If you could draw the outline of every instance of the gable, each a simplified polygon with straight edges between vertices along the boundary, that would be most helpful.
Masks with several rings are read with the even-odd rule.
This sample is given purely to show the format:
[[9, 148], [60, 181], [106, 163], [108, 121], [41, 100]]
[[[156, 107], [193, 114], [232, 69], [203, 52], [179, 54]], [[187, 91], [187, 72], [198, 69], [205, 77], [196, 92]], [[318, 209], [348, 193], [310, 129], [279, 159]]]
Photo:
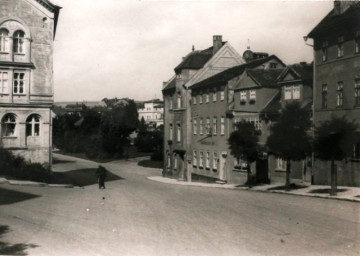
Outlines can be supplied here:
[[203, 80], [219, 73], [227, 69], [244, 63], [242, 58], [228, 42], [204, 65], [204, 67], [195, 74], [184, 86], [188, 87]]
[[285, 74], [287, 75], [281, 80], [284, 81], [289, 81], [297, 79], [294, 75], [289, 72], [290, 73]]
[[253, 87], [257, 87], [259, 86], [257, 82], [246, 72], [244, 72], [244, 73], [241, 77], [237, 84], [241, 86], [237, 86], [236, 89], [239, 90]]

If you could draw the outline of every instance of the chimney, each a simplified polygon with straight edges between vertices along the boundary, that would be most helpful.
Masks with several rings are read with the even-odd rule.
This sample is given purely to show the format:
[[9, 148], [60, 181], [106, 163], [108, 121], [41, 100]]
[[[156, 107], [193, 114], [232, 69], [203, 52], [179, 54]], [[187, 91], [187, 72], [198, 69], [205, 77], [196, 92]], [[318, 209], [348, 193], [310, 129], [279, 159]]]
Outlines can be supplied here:
[[350, 6], [357, 3], [358, 2], [359, 2], [358, 0], [352, 1], [345, 1], [335, 0], [334, 3], [334, 10], [335, 14], [339, 15], [340, 14], [344, 13]]
[[218, 50], [222, 47], [222, 36], [220, 35], [214, 35], [213, 38], [213, 55], [215, 55]]

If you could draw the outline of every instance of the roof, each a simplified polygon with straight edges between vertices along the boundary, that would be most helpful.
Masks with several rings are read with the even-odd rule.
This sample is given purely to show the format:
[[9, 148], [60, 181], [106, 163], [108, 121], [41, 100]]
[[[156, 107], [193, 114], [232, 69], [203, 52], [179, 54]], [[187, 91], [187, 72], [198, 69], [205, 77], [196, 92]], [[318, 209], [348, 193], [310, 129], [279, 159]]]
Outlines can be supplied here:
[[339, 27], [345, 28], [347, 29], [351, 28], [358, 27], [360, 26], [360, 3], [354, 3], [344, 12], [340, 14], [336, 14], [336, 13], [335, 9], [332, 9], [318, 25], [308, 34], [308, 37], [313, 38], [321, 34], [326, 34], [326, 33], [334, 31], [334, 28]]
[[279, 80], [283, 79], [289, 72], [293, 73], [297, 79], [307, 82], [310, 82], [312, 85], [313, 77], [313, 63], [309, 64], [305, 63], [299, 63], [301, 64], [296, 64], [288, 66], [282, 73], [279, 78]]
[[[252, 69], [248, 69], [246, 71], [247, 73], [259, 86], [270, 87], [274, 86], [275, 87], [279, 85], [277, 83], [279, 75], [283, 72], [283, 69], [272, 69], [266, 70]], [[235, 86], [235, 90], [240, 88], [236, 87]]]
[[226, 70], [208, 78], [197, 83], [189, 87], [192, 89], [194, 89], [217, 84], [224, 84], [231, 79], [242, 74], [246, 69], [249, 69], [254, 68], [263, 64], [267, 62], [272, 59], [276, 58], [278, 61], [282, 63], [282, 62], [277, 56], [273, 55], [270, 56], [265, 58], [259, 59], [243, 64], [230, 68]]
[[176, 88], [176, 82], [175, 75], [174, 77], [169, 80], [171, 81], [168, 81], [168, 82], [162, 90], [163, 92], [171, 90]]
[[278, 91], [274, 96], [274, 97], [269, 100], [269, 101], [264, 107], [261, 111], [262, 114], [274, 114], [279, 113], [279, 112], [281, 108], [281, 101], [280, 103], [281, 97], [281, 91]]
[[142, 103], [162, 103], [164, 102], [159, 99], [153, 99], [151, 100], [145, 101]]
[[[194, 51], [190, 52], [174, 70], [177, 72], [183, 69], [199, 69], [201, 68], [212, 58], [213, 54], [213, 47], [212, 47], [207, 48], [207, 49], [199, 51]], [[222, 42], [222, 46], [223, 45], [227, 42]]]
[[54, 39], [55, 37], [56, 31], [58, 20], [60, 9], [62, 9], [63, 8], [52, 3], [48, 0], [36, 0], [36, 1], [50, 11], [54, 13]]

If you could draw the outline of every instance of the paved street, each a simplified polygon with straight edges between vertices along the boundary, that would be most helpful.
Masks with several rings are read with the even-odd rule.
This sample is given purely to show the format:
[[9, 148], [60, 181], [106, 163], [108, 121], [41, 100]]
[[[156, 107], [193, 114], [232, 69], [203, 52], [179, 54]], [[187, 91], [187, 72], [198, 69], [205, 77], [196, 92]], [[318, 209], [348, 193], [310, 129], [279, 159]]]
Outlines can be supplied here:
[[57, 162], [54, 167], [55, 171], [68, 172], [73, 171], [73, 177], [83, 177], [88, 175], [90, 179], [83, 179], [84, 188], [60, 188], [0, 185], [0, 245], [5, 248], [0, 254], [35, 255], [207, 255], [360, 255], [360, 203], [268, 193], [212, 188], [171, 185], [148, 180], [148, 176], [161, 175], [158, 169], [139, 167], [135, 161], [118, 161], [104, 164], [112, 174], [106, 184], [107, 190], [98, 190], [94, 177], [96, 163], [64, 156], [55, 155]]

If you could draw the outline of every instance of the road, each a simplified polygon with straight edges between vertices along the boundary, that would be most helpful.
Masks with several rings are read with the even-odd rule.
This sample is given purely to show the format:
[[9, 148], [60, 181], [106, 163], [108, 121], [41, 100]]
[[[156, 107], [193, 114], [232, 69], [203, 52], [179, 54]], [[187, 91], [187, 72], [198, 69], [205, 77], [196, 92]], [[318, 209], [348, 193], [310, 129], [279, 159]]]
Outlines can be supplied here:
[[168, 255], [325, 255], [360, 255], [360, 203], [268, 193], [226, 189], [173, 185], [147, 180], [148, 176], [161, 175], [159, 170], [138, 166], [136, 161], [115, 161], [104, 165], [112, 174], [107, 182], [105, 190], [99, 190], [93, 179], [96, 163], [74, 158], [56, 155], [57, 162], [54, 166], [56, 171], [73, 173], [73, 177], [81, 178], [88, 174], [90, 180], [82, 179], [84, 188], [58, 188], [0, 185], [0, 254], [35, 255]]

